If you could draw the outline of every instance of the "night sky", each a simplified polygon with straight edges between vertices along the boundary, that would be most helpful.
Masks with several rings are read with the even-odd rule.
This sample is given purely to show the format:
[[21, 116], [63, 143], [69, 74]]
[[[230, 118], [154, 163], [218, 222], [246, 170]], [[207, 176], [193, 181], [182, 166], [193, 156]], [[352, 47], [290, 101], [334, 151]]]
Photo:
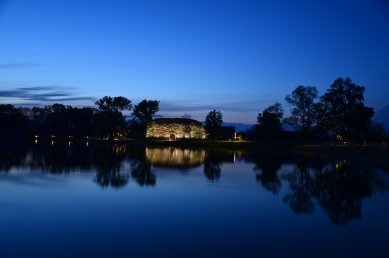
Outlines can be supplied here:
[[143, 99], [156, 99], [160, 101], [160, 116], [179, 117], [186, 113], [202, 121], [211, 109], [218, 109], [223, 112], [225, 121], [232, 122], [255, 123], [257, 115], [264, 108], [278, 101], [288, 110], [283, 98], [298, 85], [316, 86], [322, 95], [337, 77], [350, 77], [356, 84], [366, 86], [365, 103], [377, 110], [389, 104], [389, 2], [384, 0], [262, 1], [224, 0], [160, 1], [36, 0], [0, 0], [0, 102], [21, 105], [46, 105], [58, 102], [67, 105], [93, 106], [95, 100], [104, 96], [126, 96], [135, 104]]

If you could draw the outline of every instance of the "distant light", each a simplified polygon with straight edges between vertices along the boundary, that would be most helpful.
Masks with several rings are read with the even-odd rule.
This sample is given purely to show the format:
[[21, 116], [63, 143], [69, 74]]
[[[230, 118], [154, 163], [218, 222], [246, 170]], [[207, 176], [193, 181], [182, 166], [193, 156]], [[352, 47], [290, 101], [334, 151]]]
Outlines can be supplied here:
[[38, 138], [40, 136], [36, 135], [35, 134], [35, 138]]

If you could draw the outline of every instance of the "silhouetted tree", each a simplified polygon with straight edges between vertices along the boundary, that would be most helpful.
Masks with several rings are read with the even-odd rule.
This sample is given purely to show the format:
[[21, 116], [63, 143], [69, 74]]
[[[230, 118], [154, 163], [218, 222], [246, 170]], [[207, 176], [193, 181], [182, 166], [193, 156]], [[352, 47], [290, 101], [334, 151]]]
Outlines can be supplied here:
[[306, 86], [302, 86], [300, 85], [295, 88], [291, 95], [286, 95], [285, 100], [293, 107], [291, 110], [291, 116], [284, 120], [300, 131], [304, 143], [305, 143], [309, 135], [312, 125], [315, 123], [317, 115], [317, 105], [315, 101], [318, 97], [318, 92], [316, 87]]
[[256, 129], [258, 136], [268, 142], [272, 141], [276, 141], [280, 136], [282, 131], [281, 119], [283, 115], [283, 111], [282, 107], [280, 103], [275, 103], [275, 104], [266, 108], [263, 112], [258, 114], [257, 121]]
[[132, 108], [132, 105], [130, 100], [124, 97], [120, 96], [112, 98], [113, 97], [106, 96], [96, 101], [95, 104], [98, 105], [99, 110], [104, 111], [116, 112], [128, 110], [129, 112]]
[[24, 138], [30, 135], [29, 126], [27, 118], [23, 116], [20, 110], [16, 109], [13, 105], [9, 104], [0, 104], [0, 138], [7, 140], [14, 139], [19, 139]]
[[70, 134], [75, 137], [84, 137], [92, 134], [92, 121], [93, 115], [95, 112], [92, 108], [86, 107], [82, 108], [78, 108], [68, 107], [67, 111], [68, 117], [68, 123]]
[[[146, 138], [146, 133], [147, 127], [153, 120], [153, 115], [159, 111], [159, 101], [155, 100], [147, 100], [145, 99], [140, 102], [134, 107], [133, 114], [134, 118], [138, 120], [139, 124], [137, 128], [141, 130], [141, 134], [142, 138]], [[132, 122], [137, 123], [137, 120]]]
[[126, 98], [121, 96], [113, 98], [106, 96], [94, 103], [99, 106], [98, 107], [100, 111], [93, 116], [93, 127], [96, 134], [100, 136], [104, 136], [108, 135], [111, 140], [114, 138], [114, 133], [118, 131], [122, 128], [126, 126], [124, 118], [121, 112], [126, 110], [130, 111], [132, 109], [132, 105], [130, 100]]
[[380, 123], [378, 123], [373, 122], [370, 126], [368, 132], [367, 140], [371, 143], [374, 144], [379, 144], [384, 143], [387, 141], [386, 136], [387, 138], [387, 134], [384, 125]]
[[31, 109], [32, 119], [30, 122], [32, 131], [34, 135], [45, 136], [47, 136], [49, 134], [46, 122], [47, 114], [47, 110], [44, 108], [38, 107], [34, 107]]
[[364, 106], [364, 95], [365, 87], [356, 85], [348, 78], [345, 79], [339, 78], [334, 81], [329, 90], [321, 97], [320, 120], [320, 125], [325, 128], [333, 131], [344, 140], [355, 142], [360, 140], [367, 131], [371, 120], [374, 114], [373, 108]]
[[221, 124], [223, 123], [223, 116], [221, 112], [222, 111], [213, 110], [211, 111], [210, 111], [206, 117], [205, 122], [205, 128], [212, 140], [216, 140], [220, 133]]
[[62, 104], [58, 104], [57, 102], [56, 104], [45, 106], [46, 114], [46, 125], [48, 129], [49, 134], [53, 135], [57, 135], [64, 136], [69, 134], [69, 129], [67, 113], [67, 108]]

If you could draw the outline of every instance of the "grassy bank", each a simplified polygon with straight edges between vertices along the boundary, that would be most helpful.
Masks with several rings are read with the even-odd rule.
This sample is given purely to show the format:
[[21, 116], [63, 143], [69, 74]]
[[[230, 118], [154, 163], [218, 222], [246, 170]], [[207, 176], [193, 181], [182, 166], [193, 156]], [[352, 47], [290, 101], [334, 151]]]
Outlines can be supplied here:
[[389, 147], [377, 147], [355, 146], [326, 146], [316, 145], [314, 146], [296, 146], [295, 149], [304, 155], [319, 155], [333, 159], [344, 159], [361, 162], [379, 167], [389, 171]]
[[[278, 151], [290, 150], [293, 146], [288, 145], [281, 143], [273, 144], [264, 144], [252, 141], [218, 141], [196, 140], [185, 140], [175, 141], [153, 140], [115, 140], [114, 143], [119, 143], [127, 144], [135, 146], [160, 147], [166, 147], [189, 148], [204, 148], [216, 150], [227, 150], [266, 151], [273, 151], [280, 150]], [[94, 140], [97, 142], [107, 142], [104, 140]]]

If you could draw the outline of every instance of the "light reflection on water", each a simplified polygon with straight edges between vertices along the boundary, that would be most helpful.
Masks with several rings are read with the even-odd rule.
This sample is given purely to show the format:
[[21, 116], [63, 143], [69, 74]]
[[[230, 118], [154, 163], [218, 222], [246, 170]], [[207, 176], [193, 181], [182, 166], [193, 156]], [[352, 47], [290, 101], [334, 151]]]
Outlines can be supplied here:
[[[320, 257], [350, 255], [357, 257], [386, 257], [384, 240], [389, 238], [389, 210], [388, 201], [389, 179], [388, 172], [349, 160], [329, 160], [321, 157], [272, 152], [253, 153], [242, 151], [218, 151], [209, 149], [149, 148], [123, 145], [67, 144], [53, 145], [35, 144], [32, 148], [0, 150], [0, 219], [2, 226], [0, 237], [0, 257], [21, 257], [26, 256], [46, 257], [93, 256], [148, 257], [153, 256], [176, 257], [226, 257], [291, 256]], [[22, 241], [24, 248], [17, 248]]]

